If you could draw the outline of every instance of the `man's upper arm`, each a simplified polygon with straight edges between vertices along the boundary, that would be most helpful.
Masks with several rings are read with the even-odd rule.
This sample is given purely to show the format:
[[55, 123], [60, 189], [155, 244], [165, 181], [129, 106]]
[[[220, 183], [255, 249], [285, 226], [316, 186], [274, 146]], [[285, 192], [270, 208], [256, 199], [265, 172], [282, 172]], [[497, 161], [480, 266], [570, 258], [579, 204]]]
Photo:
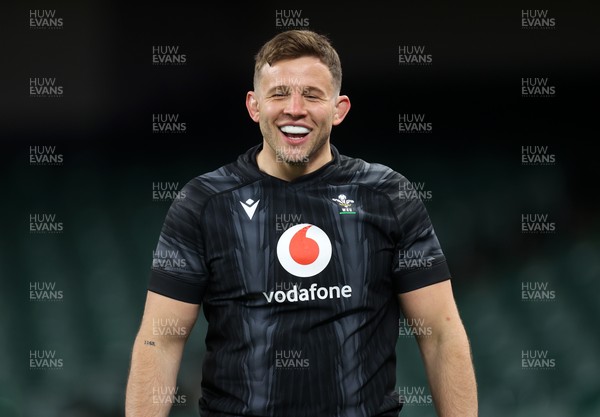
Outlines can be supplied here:
[[148, 343], [153, 342], [156, 344], [159, 340], [187, 339], [194, 325], [199, 313], [200, 305], [185, 302], [170, 298], [148, 290], [140, 333], [149, 338]]
[[462, 331], [462, 324], [455, 301], [450, 280], [446, 280], [441, 282], [412, 291], [399, 294], [400, 307], [405, 317], [412, 323], [417, 323], [431, 330], [432, 339], [438, 341], [442, 338], [448, 337], [456, 331]]
[[209, 283], [209, 272], [205, 259], [205, 249], [203, 233], [200, 217], [202, 210], [202, 203], [205, 199], [198, 186], [197, 181], [193, 180], [186, 184], [182, 190], [186, 198], [175, 199], [167, 212], [154, 253], [148, 287], [148, 291], [190, 304], [200, 304]]
[[381, 184], [391, 204], [391, 209], [395, 222], [391, 235], [395, 245], [392, 262], [392, 280], [396, 293], [410, 292], [446, 280], [450, 277], [450, 272], [443, 252], [425, 205], [422, 200], [406, 190], [414, 190], [415, 186], [402, 175], [390, 170], [390, 177]]

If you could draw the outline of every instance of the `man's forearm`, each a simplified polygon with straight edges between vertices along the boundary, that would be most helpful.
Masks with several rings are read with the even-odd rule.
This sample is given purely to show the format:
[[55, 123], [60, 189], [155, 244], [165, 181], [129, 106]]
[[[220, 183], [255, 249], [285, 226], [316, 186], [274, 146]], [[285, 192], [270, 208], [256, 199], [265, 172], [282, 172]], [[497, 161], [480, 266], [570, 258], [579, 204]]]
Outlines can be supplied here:
[[428, 378], [437, 412], [439, 417], [476, 417], [478, 413], [477, 387], [468, 339], [463, 328], [450, 336], [433, 341], [422, 348]]
[[176, 381], [183, 349], [183, 341], [176, 341], [166, 342], [160, 338], [152, 340], [146, 336], [139, 334], [134, 344], [126, 395], [126, 417], [164, 417], [168, 416], [173, 396], [176, 391]]

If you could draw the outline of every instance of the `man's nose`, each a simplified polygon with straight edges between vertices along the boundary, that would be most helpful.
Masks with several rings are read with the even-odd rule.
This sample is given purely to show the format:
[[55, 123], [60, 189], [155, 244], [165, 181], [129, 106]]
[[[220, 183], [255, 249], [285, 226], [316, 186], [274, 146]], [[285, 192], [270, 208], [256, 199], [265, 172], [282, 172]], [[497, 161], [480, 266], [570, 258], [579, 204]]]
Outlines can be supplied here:
[[303, 95], [299, 92], [292, 92], [289, 97], [286, 107], [284, 110], [285, 113], [294, 116], [303, 116], [306, 112], [305, 106], [304, 99]]

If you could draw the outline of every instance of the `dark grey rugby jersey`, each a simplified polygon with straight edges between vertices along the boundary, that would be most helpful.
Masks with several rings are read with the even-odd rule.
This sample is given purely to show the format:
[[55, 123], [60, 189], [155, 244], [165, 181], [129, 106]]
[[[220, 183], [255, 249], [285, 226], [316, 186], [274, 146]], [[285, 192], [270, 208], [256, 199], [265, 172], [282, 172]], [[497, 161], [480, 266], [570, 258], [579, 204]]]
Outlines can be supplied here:
[[396, 369], [395, 347], [398, 336], [399, 311], [397, 295], [451, 278], [446, 261], [423, 203], [410, 189], [408, 180], [386, 166], [344, 156], [332, 146], [333, 160], [319, 170], [288, 183], [259, 171], [255, 161], [260, 145], [240, 156], [236, 162], [191, 180], [168, 211], [155, 253], [148, 290], [189, 303], [202, 303], [208, 323], [200, 409], [202, 416], [355, 417], [396, 416], [401, 406], [394, 394]]

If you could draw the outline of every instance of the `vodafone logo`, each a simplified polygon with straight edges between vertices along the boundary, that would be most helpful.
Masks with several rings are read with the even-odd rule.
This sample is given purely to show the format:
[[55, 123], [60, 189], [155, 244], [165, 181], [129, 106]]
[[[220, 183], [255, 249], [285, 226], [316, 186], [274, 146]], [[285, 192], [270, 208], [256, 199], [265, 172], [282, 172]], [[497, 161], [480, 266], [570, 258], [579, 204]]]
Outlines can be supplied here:
[[295, 276], [302, 277], [311, 277], [321, 272], [328, 264], [331, 258], [332, 252], [332, 248], [330, 240], [324, 231], [316, 226], [306, 223], [302, 223], [291, 227], [284, 232], [280, 238], [277, 245], [277, 256], [280, 263], [286, 271]]

